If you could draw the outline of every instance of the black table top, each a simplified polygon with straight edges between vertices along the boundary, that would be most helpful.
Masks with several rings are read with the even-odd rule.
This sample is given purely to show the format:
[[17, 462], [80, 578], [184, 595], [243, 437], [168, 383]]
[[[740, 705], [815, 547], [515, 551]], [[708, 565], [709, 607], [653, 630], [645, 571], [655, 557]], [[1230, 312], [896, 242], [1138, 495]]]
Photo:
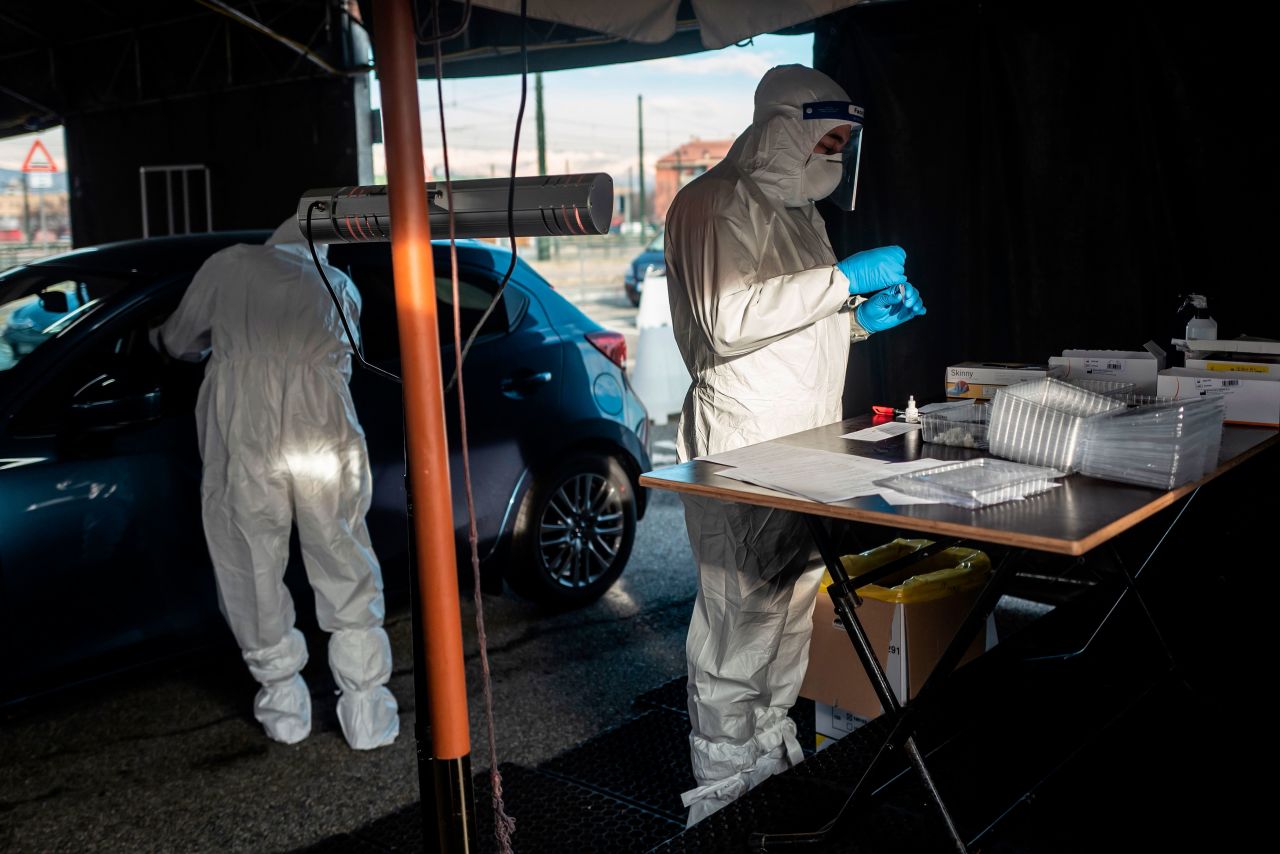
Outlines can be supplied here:
[[[1280, 431], [1270, 428], [1226, 425], [1218, 468], [1199, 481], [1166, 491], [1076, 475], [1064, 477], [1060, 488], [1020, 501], [1013, 501], [973, 510], [947, 504], [891, 505], [878, 495], [824, 504], [715, 475], [727, 466], [694, 461], [646, 473], [640, 479], [641, 486], [805, 513], [1070, 555], [1081, 555], [1180, 499], [1196, 488], [1280, 442]], [[927, 458], [956, 461], [987, 455], [983, 452], [925, 443], [917, 430], [874, 443], [842, 439], [842, 435], [871, 425], [871, 416], [862, 416], [773, 440], [787, 445], [857, 455], [892, 463]]]

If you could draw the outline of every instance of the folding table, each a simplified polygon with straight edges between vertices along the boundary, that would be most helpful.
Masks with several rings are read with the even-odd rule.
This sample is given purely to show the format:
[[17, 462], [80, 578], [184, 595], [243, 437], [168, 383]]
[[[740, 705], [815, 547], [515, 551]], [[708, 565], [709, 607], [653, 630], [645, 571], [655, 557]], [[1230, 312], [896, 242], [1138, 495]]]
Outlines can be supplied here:
[[[825, 504], [716, 475], [728, 467], [697, 460], [643, 474], [639, 483], [645, 487], [796, 512], [803, 516], [833, 581], [827, 591], [886, 714], [893, 717], [893, 729], [849, 797], [850, 802], [862, 792], [887, 754], [901, 745], [925, 786], [957, 851], [968, 851], [913, 736], [912, 709], [934, 691], [958, 663], [1015, 574], [1018, 563], [1028, 550], [1071, 556], [1083, 556], [1160, 511], [1182, 501], [1182, 508], [1136, 569], [1132, 571], [1112, 545], [1111, 556], [1121, 571], [1123, 584], [1120, 594], [1081, 648], [1048, 658], [1067, 658], [1082, 654], [1128, 594], [1138, 601], [1158, 638], [1160, 631], [1135, 584], [1204, 485], [1280, 443], [1280, 434], [1275, 429], [1226, 425], [1217, 468], [1197, 482], [1166, 491], [1075, 475], [1063, 478], [1058, 488], [1030, 498], [972, 510], [946, 504], [891, 505], [878, 495]], [[892, 575], [919, 558], [967, 540], [1010, 547], [993, 570], [972, 607], [921, 689], [904, 705], [897, 699], [856, 615], [857, 589]], [[772, 440], [801, 449], [814, 449], [898, 462], [930, 457], [952, 461], [984, 456], [983, 452], [924, 443], [918, 430], [874, 443], [842, 439], [843, 435], [870, 425], [869, 415]], [[845, 571], [825, 519], [874, 524], [942, 537], [935, 545], [851, 579]], [[831, 826], [814, 833], [752, 835], [756, 848], [817, 841]]]

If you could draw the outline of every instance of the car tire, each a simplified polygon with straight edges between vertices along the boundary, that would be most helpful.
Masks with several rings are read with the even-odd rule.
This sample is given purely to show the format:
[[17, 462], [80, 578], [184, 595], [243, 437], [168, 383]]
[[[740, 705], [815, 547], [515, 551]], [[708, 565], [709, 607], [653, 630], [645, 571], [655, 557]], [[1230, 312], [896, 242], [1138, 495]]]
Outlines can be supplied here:
[[511, 560], [506, 575], [514, 591], [557, 610], [580, 607], [595, 600], [616, 581], [626, 565], [634, 542], [637, 520], [636, 496], [629, 477], [615, 458], [585, 452], [569, 457], [534, 479], [533, 486], [525, 496], [517, 516]]

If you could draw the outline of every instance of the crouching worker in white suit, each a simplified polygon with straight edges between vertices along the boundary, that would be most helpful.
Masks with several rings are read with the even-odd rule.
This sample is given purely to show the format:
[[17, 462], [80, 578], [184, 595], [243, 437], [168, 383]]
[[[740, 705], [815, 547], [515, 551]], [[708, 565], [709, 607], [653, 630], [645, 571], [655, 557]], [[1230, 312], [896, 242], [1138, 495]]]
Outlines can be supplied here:
[[[195, 361], [210, 355], [196, 410], [203, 469], [202, 490], [203, 522], [222, 609], [252, 675], [262, 686], [254, 702], [254, 715], [272, 739], [295, 744], [311, 732], [311, 696], [300, 673], [308, 658], [304, 637], [295, 627], [294, 604], [283, 582], [292, 524], [296, 522], [306, 571], [315, 593], [318, 623], [329, 634], [329, 663], [341, 693], [336, 706], [343, 734], [354, 749], [372, 749], [392, 743], [399, 733], [398, 705], [386, 685], [391, 673], [391, 645], [382, 626], [385, 608], [379, 567], [364, 520], [371, 500], [371, 476], [365, 440], [348, 388], [352, 356], [337, 313], [295, 219], [280, 226], [265, 246], [235, 245], [217, 252], [200, 268], [175, 313], [159, 328], [163, 347], [175, 358]], [[360, 296], [349, 276], [326, 264], [326, 275], [338, 294], [353, 331], [358, 329]]]
[[[795, 64], [770, 70], [757, 87], [753, 122], [722, 161], [679, 191], [669, 211], [666, 235], [666, 265], [675, 338], [693, 380], [681, 413], [677, 445], [681, 462], [839, 421], [850, 344], [925, 313], [918, 291], [905, 279], [903, 250], [893, 245], [863, 251], [837, 262], [814, 202], [824, 198], [851, 210], [864, 113], [830, 77]], [[794, 514], [684, 495], [686, 523], [700, 582], [687, 640], [692, 767], [698, 787], [683, 794], [691, 825], [802, 758], [789, 712], [807, 668], [812, 613], [823, 570], [801, 519]]]

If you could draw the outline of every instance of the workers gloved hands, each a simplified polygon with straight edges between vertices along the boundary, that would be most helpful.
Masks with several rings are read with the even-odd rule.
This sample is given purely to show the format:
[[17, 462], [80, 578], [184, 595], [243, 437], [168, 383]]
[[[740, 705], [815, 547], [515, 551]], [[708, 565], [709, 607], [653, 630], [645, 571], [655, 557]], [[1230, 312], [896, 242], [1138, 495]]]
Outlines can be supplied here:
[[849, 279], [849, 294], [868, 294], [908, 282], [904, 267], [906, 253], [900, 246], [890, 245], [858, 252], [838, 262], [835, 266]]
[[866, 331], [873, 333], [884, 331], [926, 313], [926, 309], [917, 289], [909, 283], [905, 283], [882, 290], [857, 306], [854, 313], [858, 322]]

